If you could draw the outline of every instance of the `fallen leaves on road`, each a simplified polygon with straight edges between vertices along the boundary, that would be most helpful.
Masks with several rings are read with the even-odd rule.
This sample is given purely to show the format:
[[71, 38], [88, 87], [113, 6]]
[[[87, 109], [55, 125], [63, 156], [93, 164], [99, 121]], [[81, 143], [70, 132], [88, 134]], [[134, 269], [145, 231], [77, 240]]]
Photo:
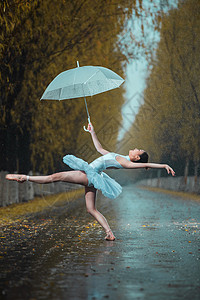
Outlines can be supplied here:
[[58, 206], [63, 204], [72, 202], [76, 199], [83, 195], [84, 191], [83, 189], [79, 189], [77, 190], [70, 191], [60, 194], [47, 196], [34, 198], [33, 200], [23, 203], [19, 203], [10, 205], [6, 207], [0, 207], [0, 226], [3, 226], [15, 223], [16, 222], [21, 222], [23, 216], [28, 214], [40, 212], [47, 208], [51, 208], [53, 206]]

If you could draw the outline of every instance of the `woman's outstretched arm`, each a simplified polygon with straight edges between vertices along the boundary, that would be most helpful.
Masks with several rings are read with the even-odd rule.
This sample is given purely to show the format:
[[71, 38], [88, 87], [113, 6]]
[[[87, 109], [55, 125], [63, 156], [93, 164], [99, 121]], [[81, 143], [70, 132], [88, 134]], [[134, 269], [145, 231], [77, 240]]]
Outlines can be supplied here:
[[95, 132], [94, 129], [93, 125], [91, 123], [89, 124], [88, 125], [88, 129], [92, 137], [93, 142], [95, 147], [97, 151], [103, 155], [107, 154], [110, 152], [104, 149], [103, 148], [97, 137]]
[[117, 156], [116, 158], [119, 163], [125, 168], [129, 169], [146, 168], [164, 169], [166, 169], [167, 173], [170, 174], [171, 172], [172, 176], [175, 176], [175, 172], [174, 171], [170, 166], [166, 164], [148, 163], [136, 163], [129, 161], [123, 157]]

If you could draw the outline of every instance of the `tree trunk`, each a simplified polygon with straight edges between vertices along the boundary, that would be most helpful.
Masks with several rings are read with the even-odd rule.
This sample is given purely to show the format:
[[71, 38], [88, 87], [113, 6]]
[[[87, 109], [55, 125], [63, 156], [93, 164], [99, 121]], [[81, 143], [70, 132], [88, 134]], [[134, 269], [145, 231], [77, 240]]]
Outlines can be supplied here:
[[185, 166], [184, 175], [184, 180], [185, 186], [187, 184], [187, 180], [189, 168], [189, 158], [186, 158]]
[[194, 171], [195, 185], [197, 184], [198, 173], [199, 165], [199, 159], [197, 159], [196, 161], [195, 159], [194, 165], [195, 163]]

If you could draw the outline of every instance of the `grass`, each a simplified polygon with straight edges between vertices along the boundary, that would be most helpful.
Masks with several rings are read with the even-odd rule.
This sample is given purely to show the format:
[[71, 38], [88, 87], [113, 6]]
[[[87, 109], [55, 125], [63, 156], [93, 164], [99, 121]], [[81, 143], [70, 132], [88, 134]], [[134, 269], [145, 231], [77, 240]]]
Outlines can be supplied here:
[[63, 204], [72, 202], [84, 194], [84, 189], [77, 189], [79, 190], [74, 190], [54, 195], [39, 197], [34, 198], [34, 199], [24, 203], [19, 203], [10, 205], [6, 207], [1, 207], [0, 210], [0, 226], [4, 226], [16, 222], [21, 221], [22, 218], [26, 215], [32, 214], [35, 213], [40, 212], [48, 208], [55, 206], [59, 206]]

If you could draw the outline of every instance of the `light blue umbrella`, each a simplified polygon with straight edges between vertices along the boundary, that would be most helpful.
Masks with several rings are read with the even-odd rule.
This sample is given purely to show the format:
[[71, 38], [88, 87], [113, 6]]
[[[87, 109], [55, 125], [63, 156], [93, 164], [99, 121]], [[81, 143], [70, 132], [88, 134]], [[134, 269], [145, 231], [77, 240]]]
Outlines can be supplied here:
[[125, 80], [109, 69], [103, 67], [97, 66], [87, 66], [79, 67], [79, 62], [77, 62], [77, 67], [73, 69], [68, 70], [59, 74], [48, 86], [42, 96], [40, 100], [63, 100], [84, 97], [88, 119], [89, 124], [90, 122], [90, 118], [87, 106], [86, 97], [91, 96], [114, 89], [119, 87]]

